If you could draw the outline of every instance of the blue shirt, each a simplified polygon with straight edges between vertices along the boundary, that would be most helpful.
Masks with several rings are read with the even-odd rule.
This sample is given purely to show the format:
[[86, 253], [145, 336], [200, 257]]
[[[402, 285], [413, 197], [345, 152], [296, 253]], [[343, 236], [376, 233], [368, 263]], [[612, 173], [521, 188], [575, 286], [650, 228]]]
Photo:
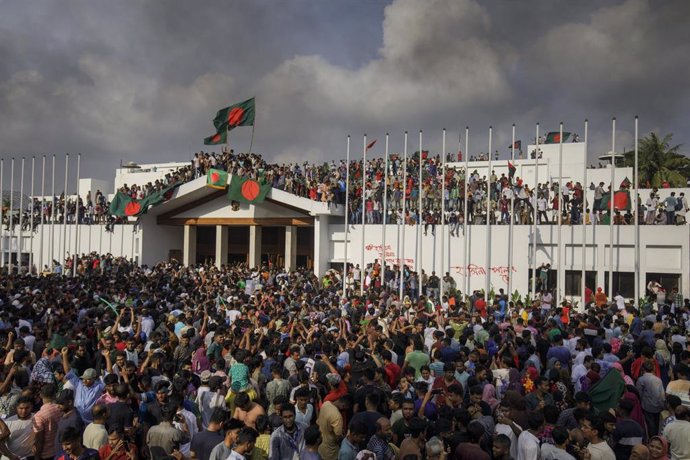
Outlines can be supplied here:
[[88, 388], [77, 375], [71, 370], [65, 377], [74, 387], [75, 395], [75, 399], [74, 403], [76, 408], [85, 424], [92, 423], [92, 418], [91, 409], [102, 394], [104, 390], [104, 384], [100, 379], [96, 379], [92, 385]]

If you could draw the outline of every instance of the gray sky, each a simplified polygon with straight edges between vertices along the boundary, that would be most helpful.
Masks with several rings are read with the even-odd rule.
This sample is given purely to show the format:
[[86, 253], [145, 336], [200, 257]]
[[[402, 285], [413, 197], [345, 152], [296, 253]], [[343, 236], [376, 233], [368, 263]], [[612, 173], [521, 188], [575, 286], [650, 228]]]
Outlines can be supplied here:
[[[494, 126], [494, 147], [506, 158], [512, 122], [518, 124], [518, 138], [527, 143], [534, 137], [535, 123], [540, 122], [543, 131], [557, 130], [561, 120], [566, 130], [582, 134], [584, 118], [590, 118], [591, 156], [611, 149], [611, 116], [618, 117], [617, 150], [632, 145], [633, 115], [639, 115], [641, 132], [675, 133], [674, 143], [688, 143], [690, 55], [690, 2], [638, 0], [598, 1], [535, 0], [528, 2], [453, 0], [380, 0], [126, 1], [78, 0], [44, 1], [3, 0], [0, 4], [0, 153], [3, 158], [82, 152], [82, 176], [111, 180], [119, 161], [155, 162], [188, 160], [191, 152], [205, 149], [201, 140], [213, 133], [212, 119], [219, 108], [256, 96], [257, 110], [254, 150], [277, 162], [344, 158], [347, 133], [353, 135], [353, 151], [361, 152], [363, 133], [379, 140], [373, 154], [382, 155], [384, 133], [391, 132], [391, 151], [401, 151], [404, 131], [409, 130], [416, 147], [418, 130], [424, 129], [424, 149], [440, 150], [442, 128], [448, 128], [448, 151], [457, 151], [458, 132], [470, 125], [470, 154], [488, 149], [488, 125]], [[230, 134], [232, 148], [248, 150], [251, 128], [238, 128]]]

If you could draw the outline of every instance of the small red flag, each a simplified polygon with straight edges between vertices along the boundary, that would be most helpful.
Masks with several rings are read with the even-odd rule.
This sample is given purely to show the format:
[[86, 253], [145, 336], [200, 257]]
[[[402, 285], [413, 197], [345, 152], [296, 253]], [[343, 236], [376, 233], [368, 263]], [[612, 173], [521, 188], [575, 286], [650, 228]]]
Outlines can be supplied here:
[[375, 140], [374, 140], [367, 145], [366, 149], [368, 150], [370, 149], [376, 144], [377, 140], [376, 138]]

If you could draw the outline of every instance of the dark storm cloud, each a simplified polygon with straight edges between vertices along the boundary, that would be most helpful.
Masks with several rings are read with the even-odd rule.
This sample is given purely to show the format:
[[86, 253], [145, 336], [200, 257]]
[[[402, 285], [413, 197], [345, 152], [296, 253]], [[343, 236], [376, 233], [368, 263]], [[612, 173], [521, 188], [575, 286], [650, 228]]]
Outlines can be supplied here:
[[[191, 151], [201, 149], [201, 139], [212, 133], [211, 119], [217, 108], [255, 94], [257, 98], [255, 149], [278, 161], [344, 157], [346, 134], [353, 134], [353, 152], [361, 152], [361, 134], [381, 138], [390, 131], [392, 150], [402, 150], [402, 131], [411, 131], [410, 150], [416, 150], [418, 129], [424, 129], [424, 148], [440, 149], [440, 129], [449, 128], [447, 150], [455, 150], [459, 128], [471, 125], [471, 153], [488, 149], [487, 126], [494, 125], [494, 148], [506, 153], [512, 122], [518, 123], [518, 137], [526, 141], [534, 136], [534, 122], [541, 121], [542, 131], [556, 129], [562, 119], [568, 130], [581, 132], [584, 118], [591, 119], [592, 154], [610, 149], [610, 117], [619, 118], [618, 148], [632, 143], [632, 116], [640, 114], [643, 133], [652, 129], [676, 133], [675, 142], [687, 142], [690, 36], [686, 26], [690, 5], [684, 1], [653, 2], [644, 0], [592, 1], [477, 2], [470, 0], [396, 0], [392, 2], [326, 2], [302, 0], [283, 2], [265, 0], [250, 2], [106, 2], [102, 1], [2, 2], [0, 20], [0, 132], [3, 157], [48, 153], [83, 152], [83, 175], [109, 179], [120, 159], [144, 162], [187, 160]], [[251, 129], [233, 130], [230, 142], [239, 149], [247, 149]]]

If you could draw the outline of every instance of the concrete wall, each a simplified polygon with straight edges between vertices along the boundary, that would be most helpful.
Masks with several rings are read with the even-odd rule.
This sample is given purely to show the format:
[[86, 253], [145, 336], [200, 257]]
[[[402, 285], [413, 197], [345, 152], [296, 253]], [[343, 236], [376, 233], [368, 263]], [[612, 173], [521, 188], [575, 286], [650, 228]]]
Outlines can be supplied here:
[[[532, 226], [514, 226], [512, 237], [513, 263], [509, 268], [509, 242], [511, 238], [509, 226], [491, 226], [489, 252], [487, 257], [487, 229], [481, 225], [468, 226], [468, 239], [467, 264], [465, 264], [465, 241], [461, 228], [459, 236], [452, 237], [446, 231], [445, 242], [445, 261], [442, 254], [441, 226], [437, 226], [437, 236], [423, 234], [423, 227], [405, 225], [403, 237], [403, 226], [387, 225], [386, 230], [386, 259], [388, 263], [399, 263], [402, 259], [408, 266], [415, 267], [418, 260], [427, 274], [434, 270], [438, 273], [450, 272], [461, 288], [469, 280], [469, 289], [484, 289], [487, 282], [496, 289], [508, 287], [508, 274], [513, 273], [512, 290], [527, 291], [532, 255]], [[611, 264], [616, 272], [635, 272], [634, 226], [614, 226], [613, 264], [610, 263], [609, 226], [587, 226], [586, 231], [586, 248], [582, 250], [583, 228], [562, 226], [563, 269], [580, 271], [584, 259], [586, 270], [597, 270], [597, 286], [604, 286]], [[681, 288], [684, 293], [690, 292], [690, 226], [640, 226], [640, 284], [644, 287], [646, 273], [668, 273], [681, 275]], [[352, 225], [349, 230], [348, 245], [348, 260], [354, 264], [370, 263], [377, 259], [381, 260], [383, 252], [383, 226], [367, 225], [364, 230], [365, 245], [362, 252], [362, 225]], [[558, 259], [558, 226], [538, 226], [536, 241], [537, 247], [536, 264], [549, 263], [553, 266], [561, 265]], [[332, 263], [342, 263], [344, 256], [344, 233], [342, 225], [330, 225]], [[565, 271], [561, 275], [561, 295], [565, 282]]]

